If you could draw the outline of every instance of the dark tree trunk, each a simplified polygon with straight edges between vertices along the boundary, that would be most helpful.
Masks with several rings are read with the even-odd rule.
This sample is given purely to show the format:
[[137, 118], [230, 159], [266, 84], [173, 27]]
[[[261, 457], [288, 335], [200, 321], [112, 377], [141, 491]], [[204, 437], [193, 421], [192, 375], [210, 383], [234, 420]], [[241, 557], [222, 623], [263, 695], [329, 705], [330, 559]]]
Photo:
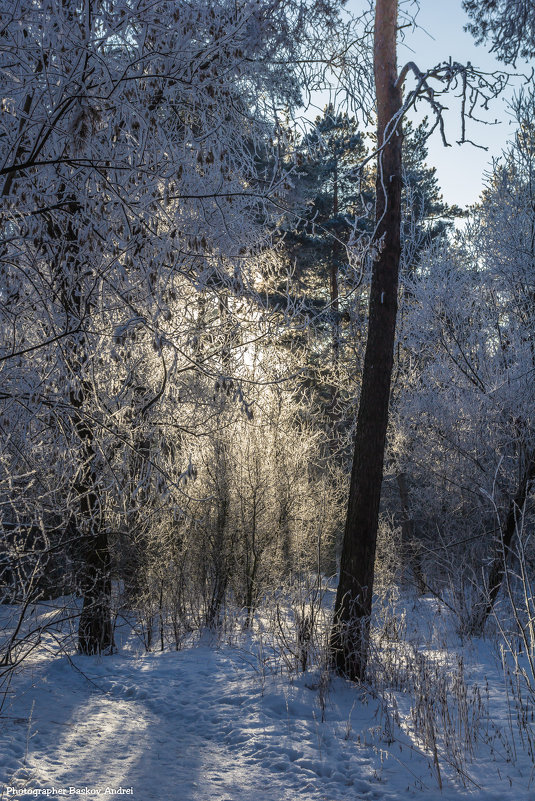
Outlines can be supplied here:
[[532, 484], [535, 480], [535, 454], [533, 454], [527, 463], [515, 496], [510, 503], [504, 525], [501, 527], [499, 547], [490, 568], [488, 575], [488, 593], [486, 601], [478, 606], [473, 615], [471, 627], [472, 632], [476, 634], [481, 633], [497, 599], [503, 581], [512, 544]]
[[78, 649], [80, 653], [89, 655], [104, 653], [109, 653], [114, 649], [113, 631], [110, 614], [111, 595], [110, 562], [107, 533], [103, 528], [86, 543], [85, 563], [83, 569], [82, 581], [83, 603], [78, 632]]
[[[69, 396], [74, 431], [80, 444], [80, 465], [74, 481], [74, 489], [79, 503], [74, 523], [81, 535], [80, 589], [84, 598], [78, 632], [78, 649], [80, 653], [93, 654], [112, 651], [114, 645], [111, 618], [111, 586], [108, 536], [103, 519], [97, 470], [94, 431], [85, 414], [92, 395], [92, 388], [90, 380], [90, 348], [85, 331], [80, 332], [67, 340], [64, 357], [66, 370], [70, 384]], [[68, 198], [68, 211], [71, 216], [63, 232], [58, 225], [51, 222], [51, 236], [64, 244], [64, 250], [60, 251], [59, 288], [66, 316], [65, 329], [81, 327], [84, 316], [92, 307], [84, 293], [78, 235], [73, 222], [82, 211], [74, 198]], [[63, 200], [65, 187], [61, 187], [58, 197]]]
[[[74, 427], [82, 445], [82, 463], [75, 484], [75, 488], [79, 501], [79, 512], [78, 527], [83, 533], [83, 547], [80, 583], [83, 596], [83, 603], [78, 632], [78, 649], [81, 654], [93, 654], [110, 652], [114, 646], [110, 612], [111, 598], [110, 560], [107, 531], [103, 525], [97, 478], [95, 471], [95, 453], [92, 428], [83, 417], [83, 408], [86, 404], [89, 388], [82, 378], [77, 391], [71, 390], [70, 400], [74, 410]], [[75, 349], [80, 356], [80, 343]], [[84, 365], [76, 359], [79, 368]]]
[[377, 0], [375, 18], [374, 64], [378, 121], [378, 158], [376, 192], [376, 225], [375, 242], [378, 252], [373, 266], [369, 310], [368, 335], [363, 369], [361, 394], [356, 428], [354, 457], [331, 639], [332, 662], [338, 672], [353, 680], [364, 680], [368, 656], [369, 626], [372, 603], [376, 542], [394, 348], [400, 251], [401, 203], [402, 174], [401, 89], [397, 84], [396, 46], [397, 26], [397, 0]]

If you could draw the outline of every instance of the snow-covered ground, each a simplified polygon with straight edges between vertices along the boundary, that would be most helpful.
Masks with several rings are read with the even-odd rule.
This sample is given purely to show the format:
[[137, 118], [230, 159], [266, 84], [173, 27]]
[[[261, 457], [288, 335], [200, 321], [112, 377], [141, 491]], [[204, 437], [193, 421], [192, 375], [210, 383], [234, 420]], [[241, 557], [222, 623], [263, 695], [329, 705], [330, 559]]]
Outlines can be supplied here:
[[[505, 689], [504, 676], [486, 643], [458, 650], [456, 665], [461, 657], [470, 699], [474, 682], [478, 683], [480, 704], [472, 722], [460, 719], [472, 706], [451, 698], [452, 732], [458, 731], [459, 745], [474, 736], [473, 753], [452, 760], [455, 744], [444, 745], [445, 731], [431, 724], [436, 750], [415, 733], [413, 723], [417, 702], [426, 714], [424, 700], [399, 689], [377, 694], [365, 691], [339, 678], [329, 680], [317, 670], [291, 675], [266, 669], [254, 637], [243, 638], [239, 646], [217, 643], [205, 637], [178, 652], [142, 653], [129, 645], [117, 655], [100, 658], [52, 654], [53, 640], [45, 634], [41, 645], [16, 673], [0, 718], [0, 798], [27, 798], [48, 793], [48, 797], [132, 797], [140, 801], [351, 801], [366, 799], [454, 799], [471, 798], [501, 801], [527, 801], [534, 798], [533, 763], [522, 743]], [[456, 672], [452, 667], [441, 665], [444, 676]], [[437, 650], [436, 663], [450, 658]]]

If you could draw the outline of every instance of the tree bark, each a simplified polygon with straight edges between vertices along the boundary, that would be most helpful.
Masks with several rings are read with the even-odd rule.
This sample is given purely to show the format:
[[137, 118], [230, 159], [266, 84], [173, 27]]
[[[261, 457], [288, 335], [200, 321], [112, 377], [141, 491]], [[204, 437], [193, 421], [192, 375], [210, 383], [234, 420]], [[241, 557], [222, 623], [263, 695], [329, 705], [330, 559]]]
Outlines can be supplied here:
[[376, 223], [375, 242], [378, 252], [373, 266], [369, 308], [368, 335], [364, 363], [349, 497], [331, 639], [332, 664], [337, 671], [353, 680], [363, 681], [366, 673], [377, 532], [393, 360], [397, 306], [398, 276], [401, 248], [400, 244], [402, 176], [401, 87], [397, 85], [396, 42], [397, 32], [397, 0], [377, 0], [375, 14], [374, 62], [378, 123], [377, 133], [378, 157], [376, 189]]
[[80, 653], [91, 655], [113, 650], [114, 644], [110, 612], [111, 596], [110, 558], [107, 531], [102, 520], [98, 481], [95, 466], [95, 450], [93, 433], [91, 427], [84, 418], [83, 409], [87, 401], [90, 389], [83, 377], [83, 367], [86, 361], [85, 356], [86, 342], [83, 340], [75, 346], [76, 357], [70, 366], [74, 374], [79, 380], [78, 389], [70, 391], [70, 401], [74, 411], [74, 428], [82, 446], [82, 462], [74, 486], [79, 502], [79, 527], [83, 532], [83, 546], [80, 582], [83, 595], [83, 603], [78, 632], [78, 649]]
[[[84, 413], [92, 394], [91, 382], [88, 377], [90, 373], [90, 348], [85, 331], [81, 331], [74, 337], [67, 340], [63, 359], [70, 385], [69, 400], [72, 411], [73, 428], [80, 445], [80, 463], [73, 485], [78, 501], [78, 507], [75, 523], [82, 537], [80, 577], [80, 587], [83, 597], [83, 602], [78, 631], [78, 651], [86, 655], [112, 651], [114, 647], [113, 632], [111, 621], [111, 595], [110, 558], [108, 536], [102, 516], [101, 500], [97, 466], [94, 432]], [[61, 231], [58, 225], [51, 222], [50, 236], [65, 244], [64, 253], [60, 249], [59, 292], [62, 298], [66, 317], [65, 328], [69, 331], [71, 320], [77, 322], [72, 328], [78, 328], [87, 310], [91, 307], [83, 293], [82, 267], [79, 250], [79, 238], [73, 222], [81, 212], [79, 205], [74, 198], [65, 198], [63, 185], [58, 194], [59, 198], [68, 202], [68, 210], [72, 219], [67, 222], [66, 231]]]
[[499, 548], [489, 569], [487, 587], [488, 587], [486, 601], [475, 609], [472, 619], [471, 628], [472, 633], [477, 634], [482, 633], [486, 622], [493, 609], [504, 579], [507, 563], [513, 540], [518, 528], [518, 524], [532, 484], [535, 480], [535, 454], [532, 454], [528, 461], [520, 481], [515, 497], [511, 499], [504, 525], [501, 527]]

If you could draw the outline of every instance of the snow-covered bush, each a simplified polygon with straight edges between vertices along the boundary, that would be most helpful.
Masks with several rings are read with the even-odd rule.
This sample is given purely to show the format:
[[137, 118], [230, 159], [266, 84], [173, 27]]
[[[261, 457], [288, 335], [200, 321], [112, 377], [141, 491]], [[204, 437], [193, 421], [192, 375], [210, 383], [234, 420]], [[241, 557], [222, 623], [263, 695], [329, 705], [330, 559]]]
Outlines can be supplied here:
[[399, 471], [408, 475], [410, 511], [417, 537], [424, 543], [423, 559], [436, 587], [475, 588], [470, 601], [464, 595], [463, 626], [479, 631], [495, 602], [515, 540], [519, 516], [530, 531], [533, 526], [532, 484], [535, 477], [533, 411], [535, 404], [533, 373], [535, 369], [533, 289], [535, 278], [532, 243], [533, 217], [533, 141], [521, 118], [520, 131], [511, 149], [496, 167], [479, 205], [474, 209], [464, 231], [454, 241], [427, 252], [406, 293], [407, 312], [399, 343], [407, 369], [404, 383], [394, 406], [392, 458]]

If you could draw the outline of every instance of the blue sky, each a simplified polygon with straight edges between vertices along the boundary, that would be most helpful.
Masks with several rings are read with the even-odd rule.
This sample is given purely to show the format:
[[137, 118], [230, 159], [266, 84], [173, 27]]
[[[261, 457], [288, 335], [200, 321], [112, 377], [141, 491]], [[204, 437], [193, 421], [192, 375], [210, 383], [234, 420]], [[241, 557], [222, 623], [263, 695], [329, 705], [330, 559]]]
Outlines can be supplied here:
[[[460, 122], [459, 103], [453, 96], [442, 102], [451, 109], [446, 115], [446, 134], [452, 147], [444, 148], [437, 131], [429, 141], [429, 164], [437, 167], [438, 178], [445, 200], [464, 207], [477, 201], [484, 183], [484, 175], [493, 157], [498, 157], [515, 130], [506, 104], [513, 94], [513, 88], [493, 103], [488, 112], [481, 111], [481, 116], [491, 121], [498, 119], [499, 125], [470, 124], [466, 136], [488, 148], [486, 152], [469, 144], [457, 145], [456, 140], [460, 139]], [[463, 63], [469, 61], [475, 66], [486, 71], [506, 69], [488, 53], [488, 49], [483, 46], [476, 46], [472, 36], [462, 29], [469, 19], [463, 10], [461, 0], [421, 0], [417, 21], [420, 28], [414, 32], [408, 28], [405, 32], [405, 41], [399, 44], [398, 59], [400, 66], [412, 59], [422, 71], [450, 58]], [[349, 7], [355, 14], [362, 5], [362, 0], [350, 0]], [[416, 4], [406, 0], [401, 7], [408, 11], [416, 8]], [[519, 88], [525, 80], [517, 77], [512, 84]], [[516, 71], [526, 70], [525, 65], [519, 64]]]

